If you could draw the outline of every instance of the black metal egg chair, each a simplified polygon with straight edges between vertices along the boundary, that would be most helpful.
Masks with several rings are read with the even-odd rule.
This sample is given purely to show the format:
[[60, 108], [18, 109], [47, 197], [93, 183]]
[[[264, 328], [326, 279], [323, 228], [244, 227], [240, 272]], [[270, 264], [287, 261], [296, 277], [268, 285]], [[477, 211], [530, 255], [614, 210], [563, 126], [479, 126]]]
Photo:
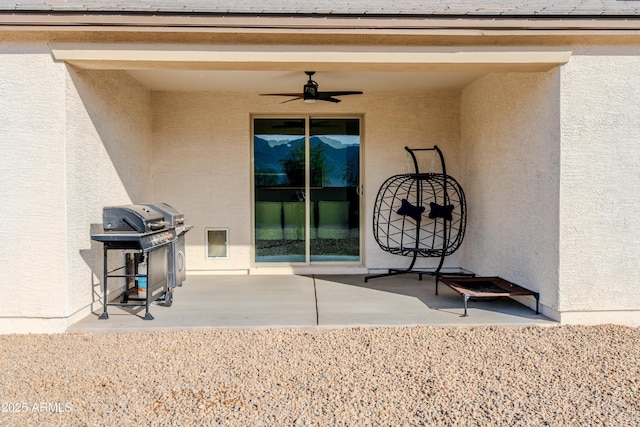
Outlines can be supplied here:
[[[445, 257], [454, 253], [460, 246], [464, 237], [466, 226], [466, 202], [464, 193], [458, 182], [447, 174], [443, 155], [438, 146], [432, 148], [416, 149], [405, 148], [413, 161], [415, 173], [395, 175], [387, 179], [380, 188], [375, 203], [373, 213], [373, 232], [376, 240], [382, 250], [394, 254], [411, 257], [410, 266], [405, 269], [389, 269], [388, 273], [366, 276], [365, 280], [399, 274], [419, 273], [421, 278], [423, 273], [439, 276]], [[415, 155], [415, 151], [434, 151], [440, 158], [442, 173], [420, 173]], [[415, 271], [414, 267], [418, 257], [440, 258], [438, 266], [432, 271]]]

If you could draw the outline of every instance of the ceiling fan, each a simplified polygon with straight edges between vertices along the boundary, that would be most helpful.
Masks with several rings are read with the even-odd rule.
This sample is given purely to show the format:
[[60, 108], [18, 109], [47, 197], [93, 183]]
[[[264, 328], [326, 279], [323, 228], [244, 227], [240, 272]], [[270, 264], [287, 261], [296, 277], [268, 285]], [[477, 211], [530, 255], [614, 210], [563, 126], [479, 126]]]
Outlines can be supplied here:
[[318, 83], [313, 80], [312, 77], [315, 73], [315, 71], [305, 71], [305, 73], [308, 77], [308, 82], [304, 85], [302, 93], [279, 93], [261, 94], [261, 96], [284, 96], [295, 97], [281, 103], [284, 103], [301, 99], [307, 103], [312, 103], [319, 100], [337, 103], [342, 101], [335, 96], [362, 94], [364, 92], [358, 91], [328, 91], [322, 92], [318, 90]]

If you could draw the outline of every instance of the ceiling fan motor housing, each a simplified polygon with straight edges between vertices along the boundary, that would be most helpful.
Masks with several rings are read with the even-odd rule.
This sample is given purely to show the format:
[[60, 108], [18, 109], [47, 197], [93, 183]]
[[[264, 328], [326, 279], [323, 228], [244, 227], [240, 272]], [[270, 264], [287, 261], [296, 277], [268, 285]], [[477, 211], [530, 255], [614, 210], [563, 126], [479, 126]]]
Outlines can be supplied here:
[[304, 99], [318, 99], [318, 86], [316, 82], [310, 80], [307, 84], [304, 85], [304, 89], [303, 94]]

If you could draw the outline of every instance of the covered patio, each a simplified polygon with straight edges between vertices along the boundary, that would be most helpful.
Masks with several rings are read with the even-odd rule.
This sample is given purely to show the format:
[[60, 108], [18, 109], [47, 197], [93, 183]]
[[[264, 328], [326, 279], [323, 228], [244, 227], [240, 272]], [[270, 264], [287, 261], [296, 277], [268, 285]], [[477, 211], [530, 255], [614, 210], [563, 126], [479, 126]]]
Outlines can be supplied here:
[[[388, 176], [407, 171], [406, 145], [423, 147], [437, 144], [445, 153], [449, 173], [462, 181], [471, 207], [466, 247], [447, 259], [446, 266], [469, 268], [483, 276], [499, 275], [541, 293], [541, 311], [552, 318], [555, 256], [545, 249], [553, 245], [556, 218], [525, 218], [536, 206], [556, 204], [554, 183], [547, 179], [557, 167], [557, 114], [559, 67], [568, 62], [572, 52], [559, 49], [431, 48], [316, 45], [310, 52], [291, 45], [256, 46], [89, 44], [52, 44], [52, 56], [67, 65], [80, 105], [99, 126], [95, 148], [106, 153], [101, 160], [80, 163], [79, 180], [106, 162], [113, 162], [116, 181], [134, 202], [148, 199], [165, 201], [183, 211], [194, 229], [186, 235], [186, 262], [191, 281], [200, 291], [192, 298], [203, 307], [189, 311], [200, 315], [189, 326], [260, 327], [299, 327], [407, 324], [457, 324], [461, 320], [432, 315], [463, 305], [453, 292], [451, 308], [434, 296], [434, 288], [409, 279], [364, 285], [362, 274], [373, 273], [407, 260], [382, 252], [371, 235], [371, 214], [378, 189]], [[258, 188], [251, 175], [257, 156], [253, 141], [257, 120], [343, 120], [359, 119], [362, 147], [356, 199], [351, 202], [359, 216], [348, 221], [357, 229], [356, 255], [344, 262], [313, 260], [269, 263], [258, 256], [259, 225]], [[283, 102], [259, 95], [297, 86], [307, 66], [317, 71], [324, 87], [341, 90], [362, 89], [365, 94], [333, 103]], [[209, 257], [209, 230], [225, 230], [225, 257]], [[94, 244], [82, 259], [90, 261], [94, 286], [101, 272], [100, 248]], [[132, 153], [131, 146], [138, 150], [136, 176], [130, 177], [131, 164], [116, 161]], [[100, 199], [111, 199], [114, 186], [92, 185], [88, 192], [104, 191]], [[113, 112], [121, 102], [128, 109], [135, 99], [144, 105], [125, 115]], [[123, 123], [138, 133], [140, 116], [147, 123], [141, 136], [133, 136]], [[544, 188], [538, 196], [523, 195], [522, 188]], [[416, 267], [432, 268], [438, 261], [421, 260]], [[280, 305], [301, 292], [292, 308]], [[318, 278], [336, 274], [352, 275], [326, 281]], [[295, 283], [293, 290], [280, 290], [288, 282]], [[486, 173], [487, 162], [499, 173]], [[506, 240], [500, 236], [507, 228], [512, 230]], [[326, 287], [337, 286], [336, 293], [324, 292]], [[498, 319], [485, 319], [486, 323], [503, 323]], [[76, 141], [85, 150], [87, 139]], [[311, 248], [315, 234], [307, 235]], [[310, 207], [309, 224], [313, 223], [313, 211]], [[120, 135], [112, 135], [114, 129], [123, 129]], [[313, 298], [303, 296], [309, 287]], [[463, 319], [463, 324], [483, 321]], [[94, 212], [85, 219], [95, 222]], [[182, 324], [176, 318], [166, 324]], [[554, 155], [540, 156], [547, 149]], [[190, 314], [175, 315], [188, 320]]]
[[[501, 301], [470, 304], [470, 317], [460, 318], [463, 308], [460, 296], [445, 286], [437, 297], [431, 278], [395, 277], [366, 284], [362, 276], [408, 265], [407, 259], [383, 250], [374, 231], [377, 194], [389, 177], [412, 172], [406, 149], [440, 148], [446, 160], [446, 173], [460, 184], [466, 198], [466, 238], [442, 265], [472, 271], [482, 277], [501, 277], [538, 294], [541, 314], [560, 323], [639, 323], [638, 298], [638, 185], [637, 113], [638, 7], [609, 0], [596, 9], [581, 3], [482, 8], [461, 3], [400, 3], [381, 11], [364, 2], [277, 6], [191, 2], [156, 2], [151, 9], [137, 5], [91, 1], [81, 6], [58, 2], [20, 2], [0, 9], [0, 71], [4, 98], [2, 139], [6, 148], [2, 169], [7, 219], [20, 212], [20, 220], [4, 229], [3, 265], [6, 283], [20, 284], [16, 297], [0, 303], [0, 332], [62, 332], [90, 321], [102, 295], [103, 250], [91, 237], [91, 226], [101, 223], [104, 206], [165, 202], [182, 211], [191, 230], [186, 236], [185, 268], [190, 280], [177, 292], [174, 308], [154, 307], [156, 321], [144, 322], [137, 315], [116, 315], [101, 328], [129, 322], [147, 327], [328, 327], [344, 325], [510, 323], [530, 317], [530, 300], [520, 316], [502, 318]], [[318, 93], [348, 93], [343, 99], [297, 96], [311, 86]], [[420, 158], [421, 172], [440, 173], [431, 158]], [[119, 281], [109, 284], [106, 299], [113, 300], [125, 285]], [[414, 267], [433, 269], [438, 259], [424, 257]]]
[[416, 275], [397, 276], [378, 279], [365, 283], [363, 275], [209, 275], [189, 275], [183, 287], [176, 289], [173, 305], [169, 308], [154, 304], [150, 309], [155, 319], [151, 321], [143, 321], [144, 309], [108, 307], [109, 320], [98, 320], [103, 308], [97, 303], [92, 313], [68, 328], [68, 333], [114, 333], [144, 331], [226, 328], [255, 329], [281, 328], [290, 329], [327, 329], [347, 327], [406, 326], [471, 326], [476, 325], [539, 326], [554, 325], [558, 323], [511, 299], [469, 301], [469, 316], [463, 317], [463, 303], [459, 294], [441, 284], [436, 297], [434, 278], [425, 276], [421, 282]]

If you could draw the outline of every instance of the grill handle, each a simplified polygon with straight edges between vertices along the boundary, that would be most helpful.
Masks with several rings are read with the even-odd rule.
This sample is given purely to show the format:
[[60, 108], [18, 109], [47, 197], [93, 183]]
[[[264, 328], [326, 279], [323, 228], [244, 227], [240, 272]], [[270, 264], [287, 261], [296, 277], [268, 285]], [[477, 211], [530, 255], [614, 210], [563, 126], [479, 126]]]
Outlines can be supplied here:
[[167, 222], [161, 221], [162, 222], [158, 222], [150, 223], [149, 226], [150, 230], [154, 231], [159, 230], [164, 228], [168, 225]]

